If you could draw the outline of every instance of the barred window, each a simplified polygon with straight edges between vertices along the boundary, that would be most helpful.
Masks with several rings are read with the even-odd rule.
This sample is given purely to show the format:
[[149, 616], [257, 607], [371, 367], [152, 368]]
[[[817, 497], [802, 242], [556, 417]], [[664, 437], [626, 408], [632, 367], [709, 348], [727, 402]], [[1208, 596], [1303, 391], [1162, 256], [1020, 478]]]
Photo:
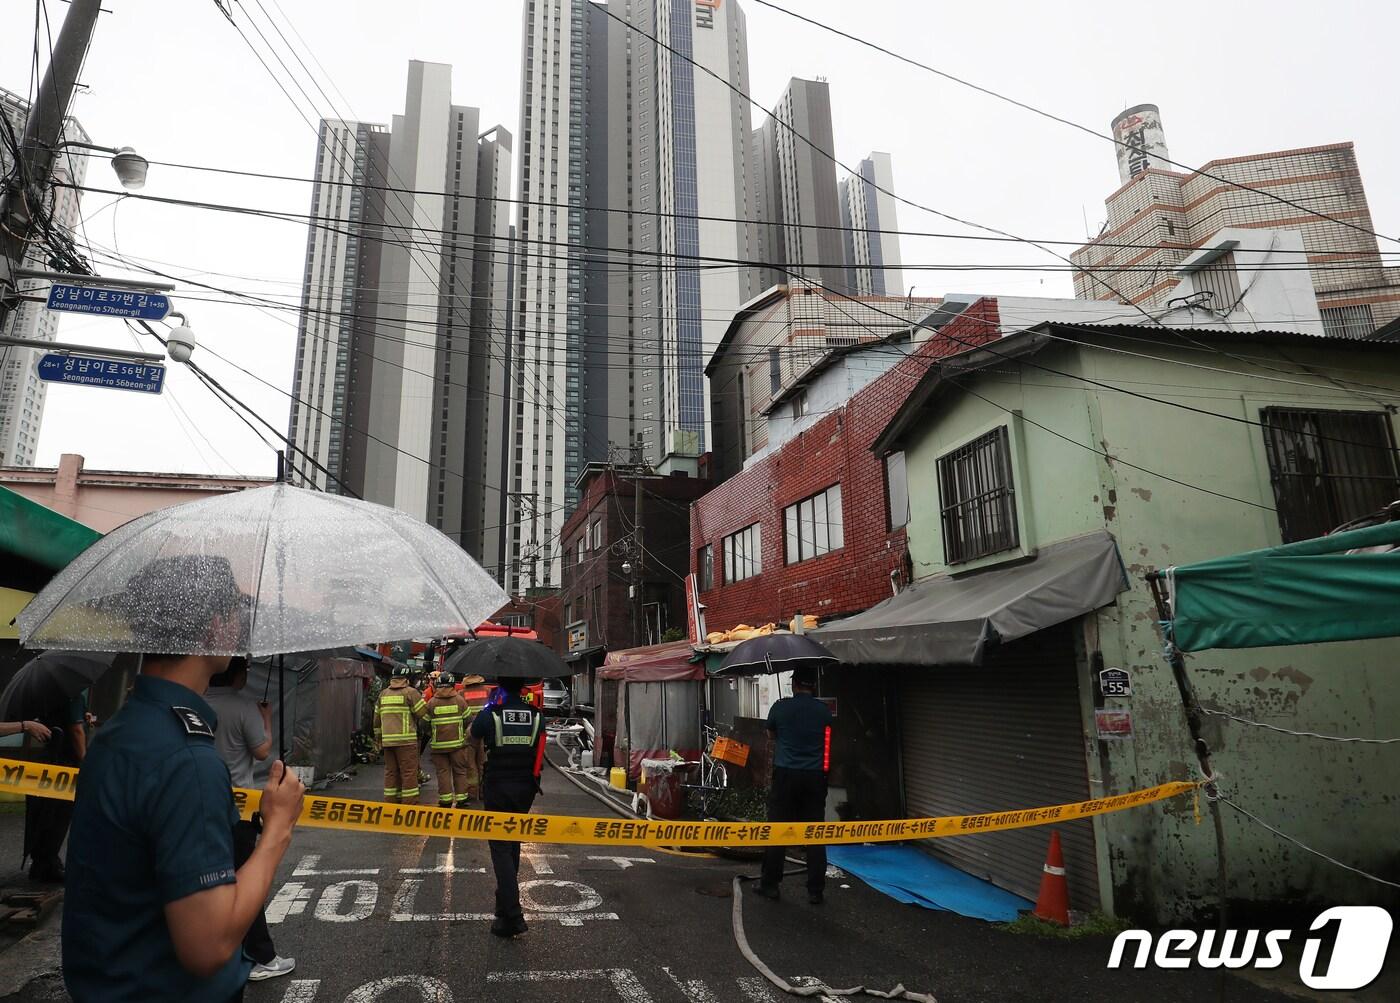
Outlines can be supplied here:
[[1400, 498], [1400, 472], [1397, 468], [1395, 446], [1388, 417], [1384, 412], [1312, 411], [1288, 408], [1264, 408], [1261, 419], [1282, 538], [1285, 543], [1323, 536], [1345, 523], [1377, 511]]
[[1367, 303], [1349, 306], [1324, 308], [1320, 310], [1325, 336], [1340, 337], [1357, 339], [1366, 338], [1376, 329], [1371, 306]]
[[950, 566], [1015, 548], [1019, 541], [1007, 426], [1002, 426], [938, 458], [937, 463], [945, 559]]

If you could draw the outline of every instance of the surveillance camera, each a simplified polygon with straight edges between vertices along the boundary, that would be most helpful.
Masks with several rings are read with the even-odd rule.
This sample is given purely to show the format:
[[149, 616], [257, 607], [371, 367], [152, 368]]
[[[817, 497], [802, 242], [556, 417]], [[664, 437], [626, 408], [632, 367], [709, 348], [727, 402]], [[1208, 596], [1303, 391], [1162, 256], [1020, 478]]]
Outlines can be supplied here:
[[187, 325], [181, 325], [171, 331], [167, 338], [166, 347], [169, 358], [175, 362], [188, 363], [197, 345], [197, 341], [193, 332]]
[[632, 568], [630, 561], [625, 561], [621, 566], [621, 570], [626, 574], [631, 572]]

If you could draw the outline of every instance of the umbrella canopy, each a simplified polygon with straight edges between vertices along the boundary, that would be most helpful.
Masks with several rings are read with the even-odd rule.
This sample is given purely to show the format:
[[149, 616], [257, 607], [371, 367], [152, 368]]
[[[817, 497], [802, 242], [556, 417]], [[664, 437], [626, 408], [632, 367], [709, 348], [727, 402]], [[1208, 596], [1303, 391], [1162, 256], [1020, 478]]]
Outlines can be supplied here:
[[414, 636], [437, 636], [455, 624], [480, 622], [507, 602], [506, 592], [455, 543], [419, 519], [381, 505], [279, 484], [164, 508], [128, 522], [89, 547], [51, 581], [18, 616], [22, 644], [32, 647], [175, 654], [262, 655], [313, 650]]
[[8, 721], [45, 716], [49, 708], [62, 709], [111, 669], [116, 655], [112, 653], [66, 651], [45, 651], [34, 657], [17, 671], [0, 695], [0, 720]]
[[535, 679], [566, 676], [571, 673], [559, 656], [539, 642], [512, 637], [497, 636], [468, 643], [449, 657], [445, 669], [459, 676], [478, 675], [487, 679], [500, 678]]
[[806, 635], [783, 633], [776, 633], [750, 639], [741, 643], [728, 654], [715, 672], [716, 675], [740, 675], [773, 673], [801, 669], [812, 669], [839, 664], [839, 659], [819, 643]]

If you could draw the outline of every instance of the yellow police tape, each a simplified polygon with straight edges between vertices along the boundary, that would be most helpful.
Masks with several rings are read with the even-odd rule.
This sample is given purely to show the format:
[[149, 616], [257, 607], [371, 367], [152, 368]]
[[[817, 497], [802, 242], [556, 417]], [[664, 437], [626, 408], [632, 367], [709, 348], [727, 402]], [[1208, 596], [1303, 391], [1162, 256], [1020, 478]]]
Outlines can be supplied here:
[[[802, 823], [742, 823], [620, 820], [594, 817], [504, 813], [384, 803], [307, 795], [298, 825], [351, 831], [563, 844], [693, 847], [824, 844], [884, 842], [963, 835], [1065, 822], [1157, 802], [1192, 791], [1198, 785], [1178, 780], [1116, 796], [1061, 805], [972, 815], [878, 821]], [[0, 759], [0, 792], [73, 800], [78, 770], [67, 767]], [[261, 792], [235, 788], [234, 801], [245, 819], [258, 809]]]

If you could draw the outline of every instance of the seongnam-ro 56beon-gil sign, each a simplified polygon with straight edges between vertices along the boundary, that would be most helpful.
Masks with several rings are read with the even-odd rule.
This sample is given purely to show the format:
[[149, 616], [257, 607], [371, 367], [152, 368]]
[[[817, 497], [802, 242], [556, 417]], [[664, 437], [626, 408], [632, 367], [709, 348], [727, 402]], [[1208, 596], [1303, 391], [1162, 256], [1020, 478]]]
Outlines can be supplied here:
[[[1339, 906], [1326, 909], [1314, 921], [1306, 934], [1298, 970], [1299, 980], [1310, 989], [1343, 990], [1361, 989], [1373, 982], [1383, 968], [1393, 927], [1392, 917], [1386, 909], [1374, 906]], [[1284, 964], [1284, 947], [1294, 939], [1294, 932], [1289, 929], [1205, 931], [1174, 929], [1155, 937], [1147, 930], [1127, 930], [1114, 940], [1107, 968], [1122, 968], [1125, 958], [1131, 958], [1130, 967], [1141, 969], [1151, 964], [1164, 969], [1183, 969], [1191, 967], [1238, 969], [1244, 968], [1273, 969]], [[1330, 941], [1330, 952], [1321, 950]]]

